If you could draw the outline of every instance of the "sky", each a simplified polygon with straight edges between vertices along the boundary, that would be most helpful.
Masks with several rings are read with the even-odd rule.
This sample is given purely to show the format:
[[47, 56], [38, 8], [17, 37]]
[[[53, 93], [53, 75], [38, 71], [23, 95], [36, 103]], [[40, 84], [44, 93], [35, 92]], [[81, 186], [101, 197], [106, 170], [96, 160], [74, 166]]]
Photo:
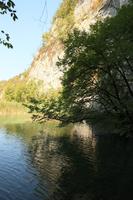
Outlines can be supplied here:
[[14, 0], [14, 1], [16, 5], [17, 15], [19, 19], [15, 22], [11, 19], [9, 15], [0, 15], [0, 22], [1, 20], [0, 30], [4, 30], [6, 32], [10, 34], [12, 44], [13, 44], [14, 48], [12, 49], [8, 49], [0, 44], [0, 80], [6, 80], [25, 71], [30, 65], [32, 62], [33, 58], [36, 54], [38, 49], [41, 47], [42, 41], [42, 34], [47, 31], [48, 31], [51, 25], [52, 19], [62, 0], [22, 0], [24, 1], [18, 0]]

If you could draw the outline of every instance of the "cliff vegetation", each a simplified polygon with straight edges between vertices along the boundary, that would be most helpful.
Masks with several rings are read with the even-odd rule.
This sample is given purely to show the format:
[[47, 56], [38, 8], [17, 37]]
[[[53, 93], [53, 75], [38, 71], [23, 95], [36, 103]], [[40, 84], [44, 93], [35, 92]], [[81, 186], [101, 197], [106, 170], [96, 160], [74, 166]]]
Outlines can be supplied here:
[[[55, 27], [54, 31], [54, 35], [56, 35], [56, 39], [61, 40], [61, 41], [67, 38], [68, 34], [72, 29], [74, 24], [74, 11], [76, 6], [78, 2], [78, 0], [71, 0], [73, 1], [68, 0], [64, 0], [61, 4], [55, 15], [53, 19], [52, 25], [56, 26]], [[43, 37], [43, 43], [45, 44], [53, 37], [52, 30], [51, 31], [44, 33], [42, 39]]]
[[133, 112], [132, 106], [133, 98], [133, 79], [132, 81], [133, 71], [133, 43], [132, 45], [133, 37], [133, 6], [132, 3], [130, 5], [124, 6], [119, 10], [117, 16], [105, 19], [103, 22], [98, 22], [91, 27], [91, 32], [89, 33], [82, 31], [74, 30], [72, 34], [69, 34], [68, 38], [64, 42], [65, 53], [63, 58], [58, 60], [57, 64], [63, 72], [62, 84], [63, 86], [62, 92], [55, 98], [51, 97], [50, 99], [40, 100], [32, 99], [29, 105], [30, 110], [37, 114], [41, 113], [41, 119], [50, 119], [52, 118], [59, 119], [65, 122], [75, 122], [85, 120], [90, 122], [94, 122], [96, 118], [104, 120], [100, 117], [103, 116], [107, 119], [115, 119], [113, 124], [119, 133], [128, 135], [132, 132]]

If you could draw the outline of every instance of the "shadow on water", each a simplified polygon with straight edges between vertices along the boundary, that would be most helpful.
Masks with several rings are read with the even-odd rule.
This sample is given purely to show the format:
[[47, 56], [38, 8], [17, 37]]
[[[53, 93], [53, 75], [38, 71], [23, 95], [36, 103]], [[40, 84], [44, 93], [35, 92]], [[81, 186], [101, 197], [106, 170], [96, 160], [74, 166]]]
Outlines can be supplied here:
[[125, 200], [129, 200], [133, 199], [133, 139], [121, 139], [115, 136], [110, 135], [108, 136], [94, 136], [90, 128], [84, 124], [70, 125], [66, 127], [59, 127], [54, 124], [50, 123], [41, 127], [33, 124], [27, 125], [7, 125], [5, 126], [7, 134], [13, 134], [22, 139], [26, 143], [28, 154], [26, 155], [30, 157], [30, 164], [33, 167], [29, 170], [37, 169], [36, 178], [38, 182], [33, 191], [34, 194], [32, 199], [41, 200]]
[[76, 128], [69, 130], [70, 132], [58, 136], [50, 134], [45, 132], [34, 138], [30, 147], [33, 162], [36, 167], [40, 172], [41, 181], [46, 179], [49, 184], [50, 188], [49, 192], [49, 199], [54, 200], [114, 200], [129, 199], [129, 200], [133, 198], [133, 141], [128, 139], [124, 140], [113, 136], [101, 136], [97, 137], [97, 138], [90, 134], [90, 129], [88, 132], [84, 126], [77, 126]]

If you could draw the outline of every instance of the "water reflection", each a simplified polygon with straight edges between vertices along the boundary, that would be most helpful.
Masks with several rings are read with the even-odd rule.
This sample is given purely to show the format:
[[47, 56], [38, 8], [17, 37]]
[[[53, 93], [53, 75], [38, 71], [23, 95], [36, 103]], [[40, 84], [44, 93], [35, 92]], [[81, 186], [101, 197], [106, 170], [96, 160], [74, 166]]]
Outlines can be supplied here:
[[[7, 125], [1, 130], [0, 135], [1, 139], [3, 136], [3, 130], [6, 137], [4, 135], [4, 143], [0, 142], [0, 151], [7, 152], [4, 150], [8, 147], [12, 157], [9, 159], [4, 159], [6, 158], [5, 154], [1, 155], [0, 170], [0, 177], [3, 177], [1, 169], [3, 168], [2, 161], [4, 165], [8, 166], [7, 170], [8, 176], [6, 176], [7, 180], [7, 184], [4, 186], [5, 192], [0, 193], [4, 196], [3, 200], [11, 199], [14, 192], [14, 190], [10, 190], [10, 194], [6, 195], [10, 183], [11, 186], [13, 181], [14, 188], [21, 188], [21, 190], [16, 189], [15, 194], [15, 199], [38, 200], [125, 200], [129, 200], [133, 199], [133, 142], [130, 138], [125, 140], [112, 136], [99, 136], [95, 137], [92, 133], [92, 129], [85, 124], [78, 124], [60, 128], [56, 124], [51, 123], [41, 126], [32, 124], [24, 125]], [[18, 155], [18, 151], [20, 156], [15, 159], [14, 155]], [[0, 189], [2, 184], [2, 179], [0, 179]], [[18, 175], [23, 178], [19, 181]], [[10, 175], [14, 172], [14, 178]], [[8, 169], [12, 167], [12, 172]]]
[[32, 151], [33, 161], [38, 169], [40, 170], [40, 174], [44, 181], [47, 176], [47, 181], [49, 181], [51, 190], [49, 194], [51, 200], [76, 200], [80, 199], [85, 200], [109, 200], [130, 199], [133, 195], [132, 186], [133, 188], [133, 150], [132, 141], [119, 140], [119, 138], [110, 136], [94, 137], [90, 129], [84, 125], [75, 125], [70, 131], [71, 134], [66, 134], [59, 137], [54, 136], [54, 137], [49, 134], [44, 132], [37, 137], [32, 144]]
[[[45, 132], [35, 137], [32, 142], [30, 147], [33, 161], [35, 165], [39, 169], [41, 178], [48, 181], [50, 186], [49, 198], [55, 200], [76, 199], [81, 196], [85, 198], [84, 194], [88, 191], [90, 186], [92, 186], [94, 177], [96, 173], [96, 161], [94, 148], [96, 143], [96, 139], [90, 135], [90, 129], [89, 129], [83, 125], [78, 125], [73, 127], [69, 130], [69, 134], [61, 135], [59, 137], [51, 135]], [[89, 183], [88, 181], [89, 178]]]

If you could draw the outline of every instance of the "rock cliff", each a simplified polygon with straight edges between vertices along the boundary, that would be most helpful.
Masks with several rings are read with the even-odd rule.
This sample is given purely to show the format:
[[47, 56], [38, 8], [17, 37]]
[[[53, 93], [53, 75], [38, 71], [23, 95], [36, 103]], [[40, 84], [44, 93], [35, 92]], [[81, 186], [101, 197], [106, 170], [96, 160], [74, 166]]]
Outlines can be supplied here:
[[[64, 24], [65, 17], [58, 17], [58, 14], [54, 21], [50, 31], [49, 33], [49, 37], [45, 45], [41, 47], [39, 51], [35, 57], [30, 67], [28, 76], [30, 80], [31, 79], [42, 80], [44, 85], [45, 90], [47, 90], [51, 88], [56, 89], [60, 88], [61, 87], [61, 83], [60, 78], [62, 74], [56, 65], [56, 63], [58, 59], [58, 57], [62, 57], [63, 53], [63, 47], [61, 43], [59, 38], [59, 34], [62, 35], [62, 31], [66, 28]], [[90, 27], [90, 25], [94, 24], [97, 20], [102, 20], [108, 16], [112, 16], [116, 15], [118, 9], [124, 4], [128, 3], [128, 0], [77, 0], [72, 11], [71, 17], [73, 18], [73, 22], [72, 26], [81, 30], [85, 30], [88, 31]], [[62, 6], [65, 1], [69, 2], [70, 0], [64, 0], [61, 5]], [[66, 18], [68, 17], [67, 15]], [[69, 20], [68, 23], [69, 25]]]

